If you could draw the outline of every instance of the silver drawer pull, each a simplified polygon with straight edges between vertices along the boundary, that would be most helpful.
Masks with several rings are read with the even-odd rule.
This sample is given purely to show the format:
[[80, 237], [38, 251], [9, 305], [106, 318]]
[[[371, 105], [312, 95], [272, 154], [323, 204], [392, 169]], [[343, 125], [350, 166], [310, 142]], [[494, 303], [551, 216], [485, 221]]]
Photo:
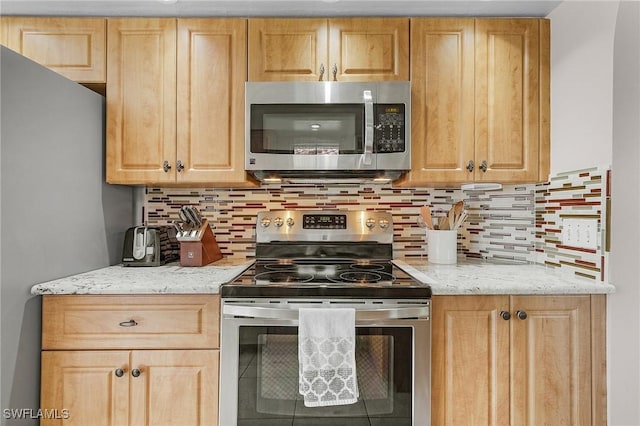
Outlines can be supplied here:
[[137, 326], [138, 324], [135, 320], [131, 319], [131, 320], [123, 322], [121, 322], [118, 324], [122, 327], [130, 327]]

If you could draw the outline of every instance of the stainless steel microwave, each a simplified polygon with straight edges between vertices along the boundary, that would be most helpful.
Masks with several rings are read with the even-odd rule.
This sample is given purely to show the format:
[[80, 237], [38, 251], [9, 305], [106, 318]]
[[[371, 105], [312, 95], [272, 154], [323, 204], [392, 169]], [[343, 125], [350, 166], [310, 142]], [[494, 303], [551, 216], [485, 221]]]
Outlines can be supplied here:
[[397, 179], [404, 172], [410, 169], [411, 160], [410, 127], [410, 82], [246, 82], [245, 169], [261, 181], [303, 181], [316, 180], [338, 182], [370, 180], [384, 182]]

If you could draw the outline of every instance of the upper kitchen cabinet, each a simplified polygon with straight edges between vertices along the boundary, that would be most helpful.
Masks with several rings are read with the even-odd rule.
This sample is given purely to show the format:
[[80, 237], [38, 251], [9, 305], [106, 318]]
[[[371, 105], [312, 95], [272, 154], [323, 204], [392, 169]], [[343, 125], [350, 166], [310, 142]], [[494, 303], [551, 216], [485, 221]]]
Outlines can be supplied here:
[[550, 139], [549, 119], [550, 103], [550, 40], [549, 21], [537, 19], [496, 19], [486, 20], [476, 19], [475, 114], [476, 153], [475, 177], [476, 181], [534, 182], [547, 179], [549, 171]]
[[74, 81], [85, 84], [104, 84], [106, 80], [106, 20], [102, 18], [32, 17], [2, 17], [0, 21], [2, 28], [1, 36], [3, 45], [64, 76]]
[[108, 20], [107, 149], [107, 181], [111, 183], [132, 184], [218, 184], [230, 185], [246, 183], [244, 167], [244, 83], [246, 79], [246, 19], [205, 19], [123, 18]]
[[291, 19], [258, 18], [249, 20], [248, 42], [249, 58], [249, 81], [364, 81], [409, 80], [409, 20], [405, 18], [351, 18], [321, 19], [313, 18]]
[[177, 182], [240, 184], [247, 183], [244, 165], [244, 88], [247, 72], [246, 19], [178, 19], [177, 84]]
[[535, 182], [547, 179], [549, 168], [549, 118], [550, 112], [549, 21], [542, 19], [521, 19], [417, 18], [412, 20], [411, 30], [412, 130], [412, 169], [405, 184], [458, 184], [464, 182]]
[[343, 18], [341, 19], [329, 19], [329, 63], [331, 71], [330, 79], [341, 81], [386, 81], [393, 80], [409, 81], [409, 20], [405, 18]]
[[123, 18], [108, 20], [107, 124], [107, 165], [106, 178], [109, 183], [137, 184], [148, 183], [170, 183], [176, 181], [175, 155], [176, 156], [176, 19]]

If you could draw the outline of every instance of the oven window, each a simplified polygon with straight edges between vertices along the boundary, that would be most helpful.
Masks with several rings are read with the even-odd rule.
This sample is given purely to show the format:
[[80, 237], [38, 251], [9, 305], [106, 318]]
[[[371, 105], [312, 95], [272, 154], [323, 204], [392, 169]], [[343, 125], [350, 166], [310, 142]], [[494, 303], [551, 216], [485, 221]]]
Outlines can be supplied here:
[[363, 104], [257, 104], [251, 106], [251, 153], [266, 153], [311, 155], [322, 154], [326, 155], [349, 154], [358, 154], [363, 152], [363, 136], [364, 126], [363, 122], [364, 108]]
[[374, 424], [379, 425], [410, 426], [412, 411], [412, 341], [413, 329], [409, 327], [358, 327], [356, 342], [356, 365], [358, 385], [360, 395], [357, 404], [323, 407], [305, 407], [302, 397], [298, 392], [298, 368], [297, 327], [273, 327], [241, 326], [240, 331], [238, 401], [238, 425], [255, 425], [268, 420], [268, 425], [329, 425], [348, 424], [353, 426]]

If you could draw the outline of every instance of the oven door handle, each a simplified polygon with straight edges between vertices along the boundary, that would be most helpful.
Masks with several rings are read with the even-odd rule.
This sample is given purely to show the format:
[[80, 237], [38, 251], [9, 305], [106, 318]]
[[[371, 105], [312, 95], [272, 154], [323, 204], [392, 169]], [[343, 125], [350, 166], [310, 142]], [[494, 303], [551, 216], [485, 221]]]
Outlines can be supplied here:
[[[355, 321], [371, 321], [395, 319], [423, 318], [428, 320], [430, 313], [430, 306], [422, 304], [420, 305], [411, 305], [399, 307], [386, 308], [382, 307], [374, 309], [356, 309], [355, 316]], [[298, 320], [299, 316], [298, 309], [292, 308], [280, 308], [266, 307], [254, 305], [249, 306], [245, 305], [228, 304], [223, 306], [223, 315], [228, 316], [236, 316], [248, 318], [263, 319], [290, 320]], [[323, 307], [317, 307], [319, 310]]]
[[364, 152], [362, 156], [362, 164], [367, 165], [371, 165], [372, 163], [374, 128], [374, 110], [372, 94], [370, 90], [365, 90], [363, 93], [364, 104], [365, 108], [365, 117], [364, 115], [365, 123], [364, 148]]

